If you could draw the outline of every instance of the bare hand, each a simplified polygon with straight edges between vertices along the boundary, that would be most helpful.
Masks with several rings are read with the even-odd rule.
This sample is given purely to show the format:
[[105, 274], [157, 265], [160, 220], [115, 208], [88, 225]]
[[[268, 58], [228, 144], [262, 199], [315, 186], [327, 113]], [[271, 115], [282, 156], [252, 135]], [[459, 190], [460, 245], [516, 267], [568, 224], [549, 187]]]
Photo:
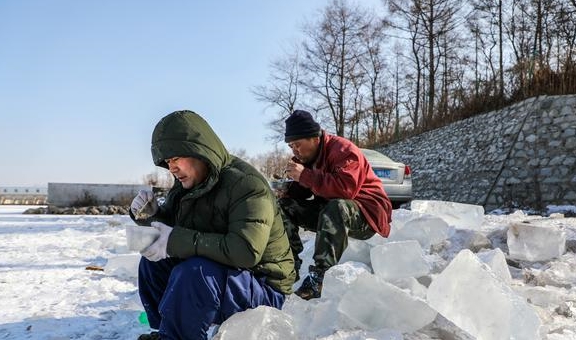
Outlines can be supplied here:
[[275, 191], [274, 189], [274, 193], [277, 198], [282, 198], [287, 197], [287, 190], [276, 189]]
[[289, 161], [287, 165], [285, 170], [287, 177], [294, 180], [295, 181], [299, 181], [301, 174], [304, 170], [304, 166], [301, 164], [297, 163], [293, 161]]

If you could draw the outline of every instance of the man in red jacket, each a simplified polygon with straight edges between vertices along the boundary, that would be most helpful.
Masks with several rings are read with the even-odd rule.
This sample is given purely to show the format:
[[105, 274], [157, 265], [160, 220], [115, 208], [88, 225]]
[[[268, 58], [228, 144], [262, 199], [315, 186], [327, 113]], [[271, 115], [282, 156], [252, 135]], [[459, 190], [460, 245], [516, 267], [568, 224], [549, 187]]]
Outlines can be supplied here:
[[295, 259], [297, 273], [302, 262], [298, 255], [304, 249], [298, 233], [299, 227], [316, 232], [315, 246], [313, 259], [315, 264], [309, 267], [309, 274], [295, 293], [305, 300], [320, 297], [324, 272], [331, 267], [337, 264], [347, 246], [348, 238], [367, 239], [377, 233], [386, 238], [390, 231], [392, 205], [384, 190], [381, 182], [359, 148], [347, 139], [326, 133], [307, 111], [296, 110], [286, 120], [285, 141], [292, 150], [294, 156], [286, 167], [286, 175], [292, 182], [286, 191], [278, 192], [279, 202], [282, 209], [284, 222]]

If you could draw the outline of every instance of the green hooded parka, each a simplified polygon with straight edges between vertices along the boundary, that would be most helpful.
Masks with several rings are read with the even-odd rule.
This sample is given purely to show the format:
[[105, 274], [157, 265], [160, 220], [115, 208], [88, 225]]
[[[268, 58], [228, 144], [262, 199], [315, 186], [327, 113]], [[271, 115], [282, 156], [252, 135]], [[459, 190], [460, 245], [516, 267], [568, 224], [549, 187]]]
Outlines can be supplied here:
[[192, 111], [177, 111], [166, 116], [156, 126], [153, 133], [151, 150], [154, 163], [158, 166], [169, 168], [164, 160], [175, 157], [191, 157], [202, 160], [209, 166], [209, 175], [205, 181], [188, 190], [177, 181], [169, 192], [154, 219], [174, 227], [168, 241], [167, 252], [169, 256], [184, 259], [194, 256], [202, 256], [229, 266], [252, 271], [257, 276], [265, 276], [268, 284], [281, 293], [290, 294], [296, 276], [293, 257], [274, 194], [265, 178], [250, 164], [228, 153], [221, 141], [204, 119]]

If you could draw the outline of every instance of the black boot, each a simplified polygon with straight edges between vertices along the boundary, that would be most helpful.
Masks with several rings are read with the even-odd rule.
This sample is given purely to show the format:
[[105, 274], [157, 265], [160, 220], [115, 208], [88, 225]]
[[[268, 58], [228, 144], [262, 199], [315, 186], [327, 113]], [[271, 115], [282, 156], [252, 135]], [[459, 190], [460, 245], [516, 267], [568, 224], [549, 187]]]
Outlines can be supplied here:
[[157, 332], [154, 331], [148, 334], [143, 334], [139, 336], [137, 340], [160, 340], [160, 334]]
[[308, 276], [304, 280], [301, 286], [294, 293], [305, 300], [309, 300], [315, 298], [320, 298], [321, 294], [323, 278], [325, 273], [314, 266], [310, 266]]

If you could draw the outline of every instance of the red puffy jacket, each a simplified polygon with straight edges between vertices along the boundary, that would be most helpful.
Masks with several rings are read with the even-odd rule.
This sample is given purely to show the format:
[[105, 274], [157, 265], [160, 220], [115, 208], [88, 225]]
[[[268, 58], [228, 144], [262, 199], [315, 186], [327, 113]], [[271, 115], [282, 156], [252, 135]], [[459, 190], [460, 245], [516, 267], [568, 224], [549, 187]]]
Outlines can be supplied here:
[[328, 199], [342, 198], [354, 200], [358, 205], [365, 218], [375, 232], [385, 237], [389, 236], [392, 209], [392, 205], [382, 186], [382, 182], [375, 174], [367, 160], [359, 148], [347, 139], [324, 132], [320, 146], [321, 150], [314, 164], [306, 165], [300, 176], [298, 184], [311, 190], [314, 195]]

